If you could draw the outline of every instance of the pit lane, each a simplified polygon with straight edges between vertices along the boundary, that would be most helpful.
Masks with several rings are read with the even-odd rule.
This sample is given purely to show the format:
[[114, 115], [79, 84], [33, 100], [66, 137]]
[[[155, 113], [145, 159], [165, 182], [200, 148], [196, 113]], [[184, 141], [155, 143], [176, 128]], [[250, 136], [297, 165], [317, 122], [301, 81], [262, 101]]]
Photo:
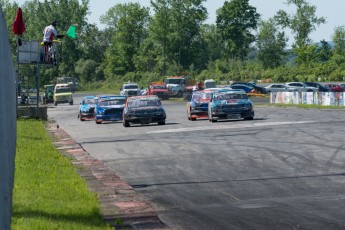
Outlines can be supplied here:
[[[112, 123], [96, 125], [94, 121], [81, 122], [77, 119], [78, 105], [60, 105], [48, 109], [48, 117], [53, 119], [93, 156], [103, 161], [123, 179], [129, 182], [132, 187], [147, 198], [165, 223], [175, 229], [334, 229], [345, 229], [345, 199], [344, 190], [345, 174], [344, 163], [345, 159], [344, 110], [308, 110], [292, 108], [277, 108], [264, 105], [255, 106], [255, 117], [253, 121], [234, 120], [211, 123], [207, 120], [188, 121], [186, 114], [186, 103], [163, 101], [168, 116], [165, 126], [152, 125], [136, 126], [124, 128], [121, 123]], [[73, 101], [79, 105], [80, 97], [76, 96]]]

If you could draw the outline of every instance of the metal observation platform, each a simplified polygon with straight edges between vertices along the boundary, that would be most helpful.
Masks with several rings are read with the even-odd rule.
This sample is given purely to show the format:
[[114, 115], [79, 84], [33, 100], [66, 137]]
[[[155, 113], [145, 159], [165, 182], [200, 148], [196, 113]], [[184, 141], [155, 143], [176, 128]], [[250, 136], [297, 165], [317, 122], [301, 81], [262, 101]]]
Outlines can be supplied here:
[[[46, 119], [46, 114], [41, 112], [47, 110], [41, 107], [40, 106], [40, 70], [41, 66], [50, 66], [52, 67], [57, 65], [60, 59], [59, 50], [62, 45], [61, 41], [57, 40], [54, 40], [51, 45], [45, 45], [42, 41], [36, 40], [18, 40], [17, 47], [17, 62], [18, 66], [17, 73], [19, 73], [20, 65], [32, 65], [36, 66], [36, 74], [35, 97], [36, 99], [34, 103], [24, 103], [24, 105], [20, 105], [23, 103], [17, 103], [17, 116], [28, 117], [34, 117], [44, 119]], [[17, 100], [22, 97], [24, 93], [19, 90], [21, 87], [21, 81], [17, 78]], [[28, 95], [25, 96], [28, 97]]]

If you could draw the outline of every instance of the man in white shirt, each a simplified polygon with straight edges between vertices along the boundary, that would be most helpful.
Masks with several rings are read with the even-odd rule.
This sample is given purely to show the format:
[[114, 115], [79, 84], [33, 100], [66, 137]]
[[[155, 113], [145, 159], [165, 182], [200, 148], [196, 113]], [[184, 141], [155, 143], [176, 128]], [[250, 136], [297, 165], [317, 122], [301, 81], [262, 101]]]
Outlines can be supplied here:
[[49, 26], [45, 27], [44, 32], [43, 30], [44, 38], [43, 36], [43, 41], [45, 45], [51, 45], [54, 39], [54, 37], [61, 38], [65, 36], [63, 35], [59, 35], [55, 27], [57, 26], [57, 22], [55, 19]]
[[52, 57], [51, 57], [52, 55], [49, 50], [53, 43], [54, 37], [61, 38], [65, 37], [63, 36], [65, 35], [59, 35], [55, 27], [57, 26], [57, 22], [55, 19], [49, 26], [45, 27], [44, 31], [43, 32], [43, 41], [45, 48], [44, 46], [45, 58], [45, 62], [50, 62]]

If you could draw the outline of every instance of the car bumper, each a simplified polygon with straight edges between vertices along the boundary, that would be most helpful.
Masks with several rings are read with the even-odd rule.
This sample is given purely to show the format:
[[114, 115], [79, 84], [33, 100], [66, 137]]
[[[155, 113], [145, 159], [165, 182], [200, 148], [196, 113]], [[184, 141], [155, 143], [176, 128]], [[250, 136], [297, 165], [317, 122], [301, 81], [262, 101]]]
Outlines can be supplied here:
[[80, 117], [83, 118], [90, 119], [94, 119], [95, 116], [94, 113], [80, 113]]
[[122, 120], [122, 114], [112, 114], [110, 115], [96, 115], [95, 120], [97, 121], [95, 122], [111, 121], [118, 121]]
[[234, 111], [230, 113], [219, 112], [219, 113], [212, 112], [212, 115], [213, 119], [217, 120], [228, 119], [234, 119], [249, 118], [254, 117], [254, 111]]
[[166, 117], [167, 116], [160, 115], [158, 116], [143, 116], [137, 117], [139, 116], [128, 117], [124, 118], [124, 121], [136, 124], [145, 124], [161, 122], [165, 121]]

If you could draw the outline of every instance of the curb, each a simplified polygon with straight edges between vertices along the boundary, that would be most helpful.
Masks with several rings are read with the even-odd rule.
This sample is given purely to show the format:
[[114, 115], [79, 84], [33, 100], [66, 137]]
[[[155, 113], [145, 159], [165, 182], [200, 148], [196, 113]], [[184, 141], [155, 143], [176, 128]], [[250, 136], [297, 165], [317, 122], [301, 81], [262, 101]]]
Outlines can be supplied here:
[[91, 156], [62, 129], [53, 121], [48, 122], [46, 127], [48, 132], [53, 139], [53, 144], [58, 150], [62, 154], [70, 158], [71, 162], [75, 165], [78, 173], [88, 184], [89, 190], [97, 194], [100, 204], [101, 214], [104, 221], [118, 229], [142, 229], [163, 230], [167, 230], [171, 229], [160, 220], [157, 213], [152, 207], [149, 202], [145, 200], [142, 196], [135, 192], [133, 188], [126, 182], [122, 180], [103, 163]]

